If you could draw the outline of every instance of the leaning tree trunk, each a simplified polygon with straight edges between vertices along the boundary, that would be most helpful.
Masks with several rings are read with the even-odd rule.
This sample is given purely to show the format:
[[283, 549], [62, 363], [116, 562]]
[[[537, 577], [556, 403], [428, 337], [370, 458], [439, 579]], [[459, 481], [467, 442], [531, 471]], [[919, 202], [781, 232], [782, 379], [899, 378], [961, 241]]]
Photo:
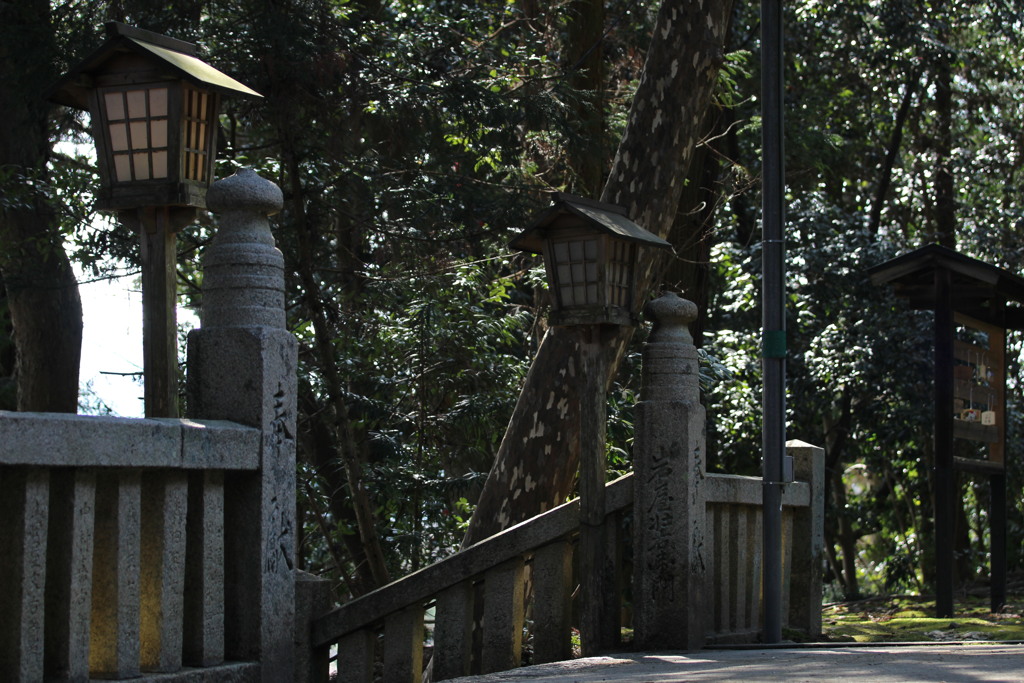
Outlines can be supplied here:
[[46, 166], [49, 153], [49, 108], [43, 90], [55, 80], [56, 55], [49, 15], [49, 3], [44, 0], [25, 0], [15, 3], [4, 3], [0, 12], [0, 168], [4, 171], [0, 178], [0, 271], [7, 294], [7, 303], [16, 351], [16, 378], [17, 408], [23, 411], [76, 412], [83, 312], [76, 282], [52, 208], [42, 190], [46, 183]]
[[[626, 132], [621, 142], [601, 199], [626, 207], [632, 220], [654, 233], [666, 238], [675, 219], [686, 174], [701, 133], [704, 114], [709, 104], [723, 56], [723, 48], [732, 0], [664, 0], [660, 9], [640, 83], [630, 111]], [[579, 353], [572, 336], [558, 328], [551, 328], [545, 337], [532, 366], [463, 542], [467, 546], [561, 503], [571, 494], [579, 459]], [[613, 377], [632, 330], [624, 327], [607, 348], [609, 377]], [[650, 262], [639, 291], [646, 293], [654, 284], [656, 265]]]
[[572, 0], [568, 6], [569, 19], [567, 30], [566, 53], [570, 87], [578, 93], [579, 100], [575, 105], [574, 136], [578, 136], [569, 149], [568, 160], [575, 178], [576, 192], [583, 194], [596, 194], [600, 189], [603, 176], [605, 156], [604, 136], [606, 128], [604, 112], [604, 49], [605, 13], [604, 0]]

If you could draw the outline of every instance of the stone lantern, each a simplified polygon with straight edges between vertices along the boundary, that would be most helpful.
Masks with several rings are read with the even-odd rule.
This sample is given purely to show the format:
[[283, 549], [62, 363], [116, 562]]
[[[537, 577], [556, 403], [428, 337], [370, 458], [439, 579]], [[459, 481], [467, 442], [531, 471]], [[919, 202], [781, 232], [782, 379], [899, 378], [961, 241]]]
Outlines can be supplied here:
[[622, 207], [556, 192], [553, 206], [540, 215], [531, 226], [510, 243], [513, 248], [543, 254], [552, 296], [551, 324], [557, 326], [609, 324], [623, 326], [635, 326], [639, 313], [637, 282], [640, 259], [644, 247], [671, 248], [671, 244], [629, 220]]
[[258, 93], [198, 59], [196, 45], [115, 22], [106, 23], [108, 41], [74, 67], [50, 89], [50, 101], [90, 112], [101, 182], [96, 208], [117, 212], [119, 221], [139, 234], [142, 266], [145, 409], [146, 417], [177, 417], [178, 389], [176, 302], [176, 233], [195, 218], [196, 210], [205, 208], [206, 192], [213, 178], [220, 96], [227, 94], [260, 97]]
[[205, 192], [212, 180], [216, 146], [216, 129], [220, 95], [227, 94], [261, 97], [258, 93], [197, 58], [197, 47], [193, 44], [115, 22], [106, 23], [108, 41], [65, 74], [50, 93], [51, 101], [90, 112], [102, 185], [98, 203], [100, 209], [116, 210], [155, 206], [181, 206], [205, 208]]

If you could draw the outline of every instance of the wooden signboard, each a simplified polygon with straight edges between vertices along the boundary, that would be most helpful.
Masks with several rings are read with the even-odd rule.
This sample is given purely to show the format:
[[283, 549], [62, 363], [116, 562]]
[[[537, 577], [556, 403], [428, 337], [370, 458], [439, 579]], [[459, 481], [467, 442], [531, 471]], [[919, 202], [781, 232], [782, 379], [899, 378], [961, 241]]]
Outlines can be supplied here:
[[1024, 308], [1008, 304], [1024, 302], [1024, 279], [1002, 269], [933, 243], [869, 269], [873, 284], [891, 286], [897, 297], [906, 299], [914, 310], [934, 310], [934, 465], [931, 474], [934, 503], [936, 570], [936, 616], [952, 617], [955, 576], [955, 509], [961, 499], [958, 473], [988, 476], [989, 483], [990, 597], [993, 612], [1002, 608], [1006, 598], [1006, 374], [1005, 341], [1007, 329], [1024, 329]]
[[987, 445], [987, 458], [983, 460], [960, 457], [954, 458], [958, 469], [990, 472], [996, 469], [1002, 471], [1005, 467], [1005, 330], [956, 312], [954, 319], [957, 329], [954, 345], [953, 383], [954, 389], [954, 403], [952, 410], [954, 421], [954, 437]]

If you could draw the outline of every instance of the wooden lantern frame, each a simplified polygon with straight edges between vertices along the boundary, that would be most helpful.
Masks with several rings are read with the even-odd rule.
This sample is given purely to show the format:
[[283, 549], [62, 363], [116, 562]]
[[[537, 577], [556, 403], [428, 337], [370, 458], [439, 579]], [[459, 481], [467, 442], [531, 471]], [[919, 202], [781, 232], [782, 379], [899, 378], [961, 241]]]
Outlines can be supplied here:
[[511, 247], [543, 255], [552, 299], [552, 308], [549, 323], [555, 326], [590, 325], [608, 325], [631, 326], [637, 323], [640, 303], [637, 288], [643, 247], [670, 249], [672, 245], [628, 219], [625, 208], [556, 192], [554, 204], [537, 218], [532, 225], [511, 242]]
[[225, 94], [261, 97], [258, 93], [197, 58], [196, 45], [112, 21], [107, 24], [108, 41], [78, 64], [50, 90], [51, 101], [90, 112], [102, 186], [96, 203], [101, 210], [118, 210], [162, 206], [205, 208], [205, 194], [213, 177], [220, 98]]
[[183, 81], [160, 81], [98, 88], [91, 99], [91, 110], [101, 178], [106, 191], [100, 208], [134, 208], [140, 206], [182, 206], [205, 207], [205, 192], [212, 178], [216, 152], [216, 130], [219, 95], [216, 91], [196, 87]]

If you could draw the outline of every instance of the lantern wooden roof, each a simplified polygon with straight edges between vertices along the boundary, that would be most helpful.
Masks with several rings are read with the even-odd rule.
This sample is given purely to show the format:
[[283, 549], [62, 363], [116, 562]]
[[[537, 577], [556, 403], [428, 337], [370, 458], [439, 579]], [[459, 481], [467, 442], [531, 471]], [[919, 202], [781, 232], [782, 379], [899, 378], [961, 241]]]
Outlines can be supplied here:
[[108, 40], [94, 52], [72, 68], [66, 75], [51, 88], [49, 99], [59, 104], [83, 110], [88, 109], [89, 93], [95, 89], [94, 75], [102, 73], [109, 62], [127, 55], [136, 55], [146, 58], [161, 70], [160, 79], [183, 79], [201, 87], [211, 88], [221, 93], [259, 97], [260, 94], [197, 58], [197, 46], [193, 44], [116, 22], [107, 22], [106, 27]]
[[629, 241], [657, 248], [671, 248], [671, 244], [641, 227], [626, 216], [626, 210], [620, 206], [596, 201], [564, 193], [554, 193], [554, 204], [539, 216], [532, 225], [510, 242], [512, 248], [535, 253], [543, 253], [545, 237], [552, 228], [578, 226], [582, 222], [598, 231]]
[[[934, 310], [938, 307], [948, 305], [954, 310], [979, 320], [1000, 326], [1006, 329], [1024, 329], [1024, 308], [1005, 306], [1009, 301], [1024, 302], [1024, 279], [1007, 271], [936, 244], [931, 244], [878, 265], [868, 270], [872, 283], [893, 285], [896, 295], [908, 299], [913, 308]], [[950, 299], [948, 303], [940, 301], [935, 276], [937, 271], [948, 271], [950, 279]]]

